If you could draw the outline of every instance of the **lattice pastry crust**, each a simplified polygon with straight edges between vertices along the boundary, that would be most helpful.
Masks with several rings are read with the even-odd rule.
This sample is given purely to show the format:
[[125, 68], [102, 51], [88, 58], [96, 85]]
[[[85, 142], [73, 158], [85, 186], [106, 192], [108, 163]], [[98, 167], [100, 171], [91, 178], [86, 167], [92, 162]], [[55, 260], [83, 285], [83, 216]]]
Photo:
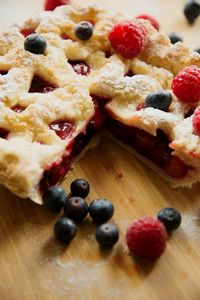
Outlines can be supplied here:
[[[140, 111], [136, 111], [137, 104], [143, 102], [149, 93], [161, 89], [170, 89], [173, 76], [186, 66], [195, 65], [200, 66], [200, 55], [191, 51], [182, 43], [171, 45], [168, 37], [164, 34], [155, 30], [148, 21], [141, 20], [148, 29], [149, 43], [140, 56], [134, 59], [125, 59], [115, 53], [109, 42], [108, 35], [113, 25], [126, 18], [120, 14], [107, 12], [95, 6], [78, 6], [72, 5], [59, 7], [52, 12], [43, 12], [19, 25], [14, 25], [8, 31], [0, 33], [0, 72], [8, 71], [7, 75], [0, 75], [0, 127], [8, 132], [6, 138], [0, 138], [0, 183], [22, 198], [29, 198], [38, 203], [42, 203], [42, 199], [39, 184], [45, 170], [55, 162], [60, 160], [70, 152], [69, 147], [72, 142], [80, 133], [84, 132], [95, 112], [91, 94], [111, 100], [106, 104], [106, 109], [111, 117], [127, 125], [137, 127], [146, 131], [152, 135], [156, 135], [157, 129], [161, 129], [169, 136], [174, 153], [192, 168], [184, 179], [174, 181], [179, 185], [189, 185], [200, 179], [200, 168], [199, 159], [200, 155], [199, 138], [192, 133], [192, 117], [184, 118], [185, 113], [189, 110], [189, 106], [179, 103], [174, 95], [170, 112], [159, 111], [150, 107]], [[31, 30], [43, 36], [47, 42], [47, 49], [44, 55], [36, 55], [24, 50], [24, 37], [21, 32], [25, 29]], [[75, 25], [83, 19], [94, 23], [94, 32], [92, 38], [86, 42], [80, 41], [74, 33]], [[73, 131], [64, 141], [48, 126], [58, 120], [68, 120], [75, 126]], [[53, 85], [56, 89], [48, 93], [30, 93], [30, 87], [34, 76], [38, 76]], [[75, 73], [69, 61], [83, 61], [92, 68], [89, 76], [82, 76]], [[26, 108], [19, 113], [13, 110], [16, 105]], [[130, 77], [124, 75], [131, 70], [136, 76]]]

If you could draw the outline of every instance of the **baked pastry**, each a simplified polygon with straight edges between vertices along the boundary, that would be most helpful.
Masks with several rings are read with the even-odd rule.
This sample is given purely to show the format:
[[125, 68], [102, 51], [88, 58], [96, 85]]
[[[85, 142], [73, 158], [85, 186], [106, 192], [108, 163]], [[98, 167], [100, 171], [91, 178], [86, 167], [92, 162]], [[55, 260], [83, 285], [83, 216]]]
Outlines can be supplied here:
[[[173, 78], [185, 67], [192, 65], [200, 66], [200, 55], [189, 50], [183, 43], [171, 44], [168, 37], [154, 28], [148, 20], [133, 21], [134, 26], [142, 28], [142, 41], [138, 53], [130, 53], [130, 49], [121, 55], [125, 48], [112, 46], [110, 33], [116, 24], [126, 22], [124, 15], [107, 12], [95, 6], [82, 6], [70, 5], [59, 7], [52, 12], [43, 12], [19, 25], [14, 25], [7, 31], [0, 34], [0, 135], [0, 183], [22, 198], [29, 198], [37, 203], [42, 203], [42, 195], [46, 189], [62, 180], [70, 169], [71, 165], [97, 132], [104, 128], [119, 140], [137, 153], [138, 157], [148, 163], [176, 186], [189, 186], [200, 179], [200, 166], [199, 162], [200, 152], [200, 137], [193, 132], [193, 113], [198, 104], [181, 102], [172, 92], [168, 110], [164, 111], [144, 104], [150, 93], [164, 90], [169, 92]], [[39, 35], [41, 48], [38, 52], [33, 49]]]

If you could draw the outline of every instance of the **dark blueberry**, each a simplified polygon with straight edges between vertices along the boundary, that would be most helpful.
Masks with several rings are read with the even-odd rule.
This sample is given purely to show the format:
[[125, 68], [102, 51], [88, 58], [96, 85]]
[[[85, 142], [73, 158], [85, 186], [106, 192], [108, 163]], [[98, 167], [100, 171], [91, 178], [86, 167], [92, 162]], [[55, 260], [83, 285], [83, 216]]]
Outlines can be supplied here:
[[65, 189], [63, 189], [59, 187], [51, 187], [44, 193], [43, 198], [45, 206], [51, 211], [54, 212], [59, 213], [64, 206], [66, 202], [67, 198], [67, 196], [64, 190]]
[[189, 23], [193, 23], [197, 18], [200, 14], [200, 4], [193, 0], [188, 0], [190, 1], [187, 1], [184, 7], [184, 14], [186, 18], [189, 22]]
[[45, 51], [47, 46], [46, 40], [41, 36], [37, 34], [33, 33], [33, 34], [28, 35], [25, 40], [24, 44], [25, 50], [35, 54], [44, 54]]
[[114, 207], [112, 203], [108, 200], [104, 199], [97, 199], [92, 201], [89, 207], [89, 213], [94, 222], [100, 223], [104, 223], [111, 219], [114, 213]]
[[182, 37], [177, 34], [173, 32], [168, 35], [172, 44], [174, 44], [178, 42], [183, 42], [183, 41]]
[[93, 26], [90, 22], [86, 21], [81, 21], [83, 22], [78, 23], [75, 28], [75, 33], [77, 37], [81, 40], [86, 41], [90, 39], [93, 34]]
[[80, 197], [72, 197], [67, 200], [67, 201], [64, 208], [65, 214], [67, 217], [75, 221], [75, 222], [79, 222], [83, 221], [83, 219], [87, 216], [88, 212], [88, 205], [84, 199]]
[[194, 50], [196, 52], [200, 54], [200, 48], [198, 48]]
[[114, 224], [104, 223], [106, 224], [103, 224], [99, 227], [97, 228], [96, 233], [96, 239], [98, 243], [99, 243], [101, 247], [107, 248], [111, 248], [114, 244], [116, 244], [119, 238], [119, 232], [118, 227]]
[[165, 226], [168, 231], [171, 231], [177, 228], [178, 228], [181, 223], [181, 216], [179, 212], [174, 208], [164, 208], [158, 213], [157, 217]]
[[77, 232], [77, 228], [74, 222], [71, 220], [67, 218], [63, 217], [58, 220], [55, 225], [54, 228], [55, 235], [57, 239], [63, 242], [67, 242], [67, 243], [71, 241], [75, 236]]
[[77, 179], [72, 182], [70, 187], [72, 195], [74, 196], [78, 196], [83, 198], [87, 197], [88, 193], [89, 195], [90, 187], [88, 181], [84, 179]]
[[163, 90], [158, 90], [160, 91], [153, 92], [148, 95], [145, 101], [145, 107], [150, 107], [164, 111], [166, 111], [167, 112], [171, 104], [172, 100], [172, 96], [170, 92]]

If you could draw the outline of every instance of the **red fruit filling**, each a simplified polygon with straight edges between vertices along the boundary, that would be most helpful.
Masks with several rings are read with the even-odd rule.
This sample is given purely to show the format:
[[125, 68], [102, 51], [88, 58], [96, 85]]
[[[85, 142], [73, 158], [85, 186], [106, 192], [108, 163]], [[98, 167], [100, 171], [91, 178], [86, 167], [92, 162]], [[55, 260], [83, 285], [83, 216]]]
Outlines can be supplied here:
[[[67, 173], [70, 169], [72, 163], [90, 141], [96, 131], [104, 126], [118, 139], [125, 144], [129, 145], [142, 155], [150, 160], [163, 170], [170, 176], [174, 178], [184, 178], [188, 171], [189, 167], [184, 164], [178, 157], [172, 155], [173, 150], [169, 148], [170, 141], [165, 133], [161, 130], [157, 130], [157, 135], [153, 136], [142, 130], [134, 127], [125, 125], [115, 120], [111, 119], [105, 110], [104, 105], [109, 100], [92, 95], [95, 109], [95, 113], [92, 119], [89, 123], [85, 131], [81, 133], [73, 140], [60, 161], [54, 163], [45, 170], [40, 183], [40, 190], [43, 192], [50, 187], [58, 183]], [[71, 135], [75, 128], [73, 124], [68, 121], [58, 121], [51, 124], [50, 127], [61, 139], [65, 139]]]
[[41, 181], [40, 182], [40, 188], [41, 192], [43, 192], [60, 181], [67, 173], [70, 169], [70, 156], [63, 156], [63, 157], [60, 162], [55, 162], [44, 171], [43, 177]]
[[20, 33], [24, 35], [24, 37], [26, 37], [31, 34], [35, 32], [35, 29], [29, 28], [25, 28], [27, 29], [23, 29], [19, 32], [22, 32]]
[[93, 135], [93, 131], [88, 128], [87, 132], [86, 133], [82, 133], [76, 137], [74, 141], [69, 145], [67, 151], [63, 156], [61, 160], [57, 162], [55, 162], [44, 171], [43, 176], [40, 182], [40, 190], [42, 193], [50, 187], [56, 184], [63, 179], [70, 169], [72, 164], [75, 159], [81, 152], [89, 142]]
[[9, 133], [9, 131], [3, 128], [0, 128], [0, 138], [2, 138], [6, 139]]
[[25, 107], [23, 107], [19, 105], [16, 105], [11, 108], [11, 109], [16, 112], [19, 113], [25, 110]]
[[90, 75], [88, 74], [92, 71], [91, 70], [90, 66], [83, 62], [79, 61], [68, 61], [71, 65], [75, 72], [80, 75], [85, 76]]
[[75, 128], [75, 126], [69, 122], [67, 121], [57, 121], [52, 123], [51, 123], [49, 127], [50, 127], [50, 129], [54, 130], [57, 135], [63, 140], [64, 140], [69, 137], [70, 137], [73, 132], [74, 132]]
[[161, 130], [157, 130], [157, 135], [153, 136], [146, 132], [140, 129], [130, 126], [124, 125], [116, 120], [112, 120], [107, 123], [107, 128], [114, 136], [125, 144], [129, 145], [142, 155], [150, 160], [163, 170], [170, 176], [174, 178], [184, 178], [188, 171], [188, 167], [177, 157], [170, 154], [174, 151], [168, 147], [170, 142], [167, 137], [165, 133]]
[[68, 35], [66, 34], [62, 34], [61, 37], [62, 39], [66, 40], [70, 39]]
[[139, 103], [136, 108], [137, 111], [143, 110], [145, 107], [145, 103], [143, 102], [144, 103]]
[[29, 90], [29, 93], [46, 93], [51, 92], [57, 88], [58, 87], [54, 86], [40, 77], [38, 76], [34, 76]]

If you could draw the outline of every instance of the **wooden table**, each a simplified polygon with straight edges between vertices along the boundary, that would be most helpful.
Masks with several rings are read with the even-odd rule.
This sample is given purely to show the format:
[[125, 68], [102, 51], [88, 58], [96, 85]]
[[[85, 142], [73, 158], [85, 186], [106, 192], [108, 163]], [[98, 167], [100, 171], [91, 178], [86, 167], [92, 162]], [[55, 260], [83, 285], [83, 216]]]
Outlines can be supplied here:
[[[88, 200], [98, 197], [106, 197], [114, 202], [116, 211], [114, 221], [120, 226], [120, 240], [113, 251], [100, 251], [94, 237], [95, 226], [88, 220], [79, 228], [77, 238], [68, 246], [62, 245], [55, 240], [53, 234], [53, 228], [56, 218], [42, 207], [28, 201], [18, 199], [3, 188], [0, 191], [0, 299], [5, 300], [41, 299], [98, 300], [120, 299], [129, 300], [135, 299], [168, 300], [200, 300], [200, 218], [198, 212], [200, 193], [199, 184], [189, 190], [185, 189], [172, 189], [152, 171], [129, 155], [117, 145], [108, 139], [104, 139], [96, 149], [88, 152], [84, 158], [76, 166], [63, 185], [68, 191], [70, 180], [79, 177], [87, 178], [91, 184], [92, 189]], [[181, 211], [183, 218], [182, 226], [170, 237], [166, 252], [155, 264], [141, 264], [134, 260], [128, 253], [125, 245], [124, 236], [127, 227], [134, 219], [144, 215], [154, 215], [165, 206], [175, 207]], [[187, 44], [193, 47], [200, 46], [199, 36], [200, 20], [192, 27], [187, 25], [182, 14], [182, 6], [184, 1], [176, 0], [122, 0], [104, 0], [99, 1], [110, 9], [120, 9], [131, 16], [144, 12], [149, 12], [158, 18], [165, 32], [176, 31], [182, 34]], [[13, 21], [27, 17], [42, 7], [42, 0], [0, 0], [0, 24], [3, 29]]]

